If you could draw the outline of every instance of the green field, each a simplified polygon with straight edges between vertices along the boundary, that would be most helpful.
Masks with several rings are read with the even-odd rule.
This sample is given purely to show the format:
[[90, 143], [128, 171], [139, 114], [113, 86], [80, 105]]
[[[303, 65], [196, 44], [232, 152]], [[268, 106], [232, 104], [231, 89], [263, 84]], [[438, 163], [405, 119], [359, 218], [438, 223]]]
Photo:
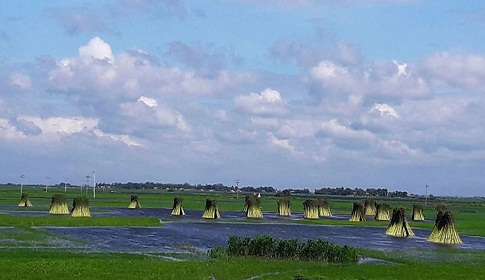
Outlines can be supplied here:
[[[256, 258], [211, 259], [200, 253], [179, 256], [160, 254], [156, 255], [87, 253], [77, 249], [66, 252], [61, 247], [48, 245], [52, 235], [33, 226], [164, 226], [156, 217], [109, 217], [75, 218], [64, 216], [13, 216], [5, 213], [9, 211], [47, 212], [53, 193], [64, 193], [64, 189], [49, 188], [46, 194], [41, 188], [25, 187], [24, 192], [28, 193], [34, 208], [15, 208], [20, 199], [20, 189], [2, 187], [0, 191], [0, 227], [13, 227], [19, 230], [0, 230], [0, 279], [26, 278], [35, 279], [117, 279], [121, 278], [140, 279], [208, 279], [212, 275], [217, 279], [459, 279], [483, 279], [485, 271], [485, 251], [477, 250], [450, 250], [446, 249], [400, 254], [393, 252], [361, 250], [361, 256], [394, 262], [396, 265], [370, 263], [338, 265], [312, 261], [282, 260], [263, 260]], [[218, 199], [219, 210], [242, 210], [244, 202], [244, 194], [183, 191], [175, 192], [164, 190], [117, 190], [113, 192], [104, 192], [98, 191], [96, 199], [90, 199], [90, 204], [94, 211], [104, 211], [102, 207], [127, 207], [130, 201], [130, 194], [137, 194], [143, 208], [171, 208], [174, 196], [183, 196], [185, 210], [203, 210], [207, 198]], [[455, 198], [444, 201], [455, 215], [456, 228], [460, 234], [474, 235], [485, 237], [485, 200], [478, 198]], [[317, 220], [298, 220], [293, 223], [363, 226], [387, 226], [388, 222], [369, 221], [359, 223], [321, 218]], [[353, 201], [361, 201], [361, 198], [353, 198], [329, 197], [333, 214], [350, 214]], [[409, 217], [412, 210], [413, 199], [396, 199], [385, 201], [392, 207], [405, 207]], [[276, 211], [276, 197], [263, 193], [262, 204], [263, 211]], [[292, 215], [302, 215], [303, 209], [302, 203], [307, 197], [302, 196], [292, 199]], [[434, 207], [441, 201], [431, 201], [425, 208], [425, 218], [433, 220], [436, 214]], [[79, 189], [67, 189], [66, 193], [68, 204], [72, 203], [73, 198], [83, 195]], [[433, 222], [410, 222], [411, 227], [431, 229]], [[429, 254], [440, 255], [439, 261], [435, 261], [416, 257]], [[249, 222], [265, 222], [264, 219]], [[238, 220], [225, 222], [246, 222]], [[169, 259], [184, 260], [175, 261]]]

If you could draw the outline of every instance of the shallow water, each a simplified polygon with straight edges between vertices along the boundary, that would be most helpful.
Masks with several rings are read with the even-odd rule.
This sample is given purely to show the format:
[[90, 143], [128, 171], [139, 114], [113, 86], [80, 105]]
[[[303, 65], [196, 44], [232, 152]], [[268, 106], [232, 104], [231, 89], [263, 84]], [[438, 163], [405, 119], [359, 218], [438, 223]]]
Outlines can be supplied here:
[[[176, 251], [181, 247], [192, 247], [202, 251], [212, 248], [226, 245], [229, 236], [253, 237], [265, 234], [284, 239], [297, 238], [301, 241], [305, 241], [309, 239], [323, 239], [341, 245], [346, 245], [359, 248], [373, 249], [391, 251], [410, 251], [418, 249], [435, 249], [445, 247], [426, 241], [430, 231], [417, 229], [413, 230], [417, 236], [408, 238], [397, 238], [386, 235], [384, 227], [327, 226], [318, 225], [272, 224], [227, 223], [208, 221], [198, 222], [168, 222], [162, 227], [142, 227], [137, 228], [121, 227], [51, 228], [44, 228], [50, 232], [89, 242], [94, 246], [109, 251], [120, 252], [124, 251], [131, 252], [167, 252]], [[463, 244], [458, 246], [449, 247], [457, 250], [470, 249], [478, 249], [485, 250], [485, 238], [477, 237], [462, 236]]]
[[[202, 251], [219, 246], [225, 246], [229, 236], [253, 237], [267, 234], [278, 238], [287, 239], [296, 238], [303, 242], [309, 239], [323, 239], [341, 245], [346, 245], [359, 248], [382, 250], [396, 252], [407, 252], [419, 249], [453, 248], [457, 250], [470, 249], [485, 250], [485, 238], [461, 235], [463, 244], [454, 247], [440, 245], [428, 242], [429, 230], [413, 229], [416, 236], [408, 238], [398, 238], [385, 235], [386, 227], [337, 226], [290, 224], [285, 222], [289, 220], [303, 220], [303, 215], [299, 212], [288, 218], [279, 217], [275, 213], [263, 212], [264, 218], [256, 223], [247, 223], [243, 211], [221, 211], [222, 220], [205, 220], [201, 218], [203, 211], [187, 210], [185, 216], [175, 217], [170, 214], [171, 209], [153, 208], [132, 209], [108, 207], [92, 207], [92, 216], [102, 216], [125, 217], [131, 216], [156, 217], [164, 221], [164, 227], [63, 227], [44, 227], [47, 231], [63, 236], [80, 240], [84, 242], [93, 250], [97, 250], [113, 252], [126, 252], [159, 253], [182, 252], [187, 248], [196, 249]], [[31, 209], [35, 211], [17, 211], [9, 207], [1, 207], [0, 212], [15, 215], [49, 215], [45, 209]], [[349, 215], [335, 215], [329, 219], [347, 220]], [[241, 223], [236, 222], [241, 219]]]

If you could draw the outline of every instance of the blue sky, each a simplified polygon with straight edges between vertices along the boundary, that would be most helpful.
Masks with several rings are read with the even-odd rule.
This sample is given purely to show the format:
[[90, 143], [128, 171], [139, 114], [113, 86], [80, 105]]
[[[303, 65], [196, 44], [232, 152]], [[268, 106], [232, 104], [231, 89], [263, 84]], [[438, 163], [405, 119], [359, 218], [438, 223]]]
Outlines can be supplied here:
[[238, 178], [242, 185], [270, 185], [277, 188], [366, 187], [385, 188], [423, 194], [425, 184], [431, 193], [439, 195], [485, 196], [483, 169], [485, 165], [485, 126], [482, 121], [485, 110], [485, 4], [479, 1], [365, 0], [361, 1], [271, 0], [186, 1], [151, 0], [113, 0], [109, 1], [0, 1], [0, 151], [4, 159], [0, 164], [0, 181], [19, 183], [22, 173], [30, 183], [61, 182], [82, 183], [94, 169], [100, 182], [146, 181], [233, 184]]

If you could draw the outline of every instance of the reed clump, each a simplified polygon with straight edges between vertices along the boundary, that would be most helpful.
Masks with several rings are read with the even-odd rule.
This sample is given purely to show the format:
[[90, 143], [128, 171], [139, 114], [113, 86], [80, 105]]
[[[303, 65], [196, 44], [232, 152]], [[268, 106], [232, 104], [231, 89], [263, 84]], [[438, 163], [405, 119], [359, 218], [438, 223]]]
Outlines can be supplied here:
[[129, 209], [137, 209], [141, 208], [141, 205], [139, 201], [138, 195], [131, 195], [130, 200], [130, 204], [128, 206]]
[[171, 215], [179, 216], [180, 215], [185, 215], [185, 213], [182, 205], [183, 199], [184, 198], [179, 197], [175, 197], [173, 201], [173, 205]]
[[291, 197], [282, 197], [284, 198], [280, 198], [277, 202], [278, 207], [277, 211], [277, 215], [280, 216], [291, 216]]
[[438, 212], [434, 227], [428, 239], [430, 242], [448, 245], [452, 245], [461, 244], [462, 241], [456, 230], [454, 220], [454, 216], [451, 211], [446, 211], [444, 212]]
[[319, 219], [319, 204], [317, 200], [306, 200], [303, 202], [304, 210], [304, 218], [307, 219]]
[[22, 193], [21, 195], [21, 199], [18, 205], [20, 207], [32, 207], [32, 203], [30, 201], [29, 197], [27, 193]]
[[217, 203], [217, 201], [212, 199], [207, 199], [206, 202], [205, 208], [203, 213], [202, 218], [209, 219], [216, 219], [221, 218], [218, 208]]
[[49, 214], [60, 215], [69, 214], [69, 211], [68, 206], [66, 200], [66, 196], [61, 194], [55, 194], [51, 199], [51, 206], [50, 204]]
[[74, 198], [73, 203], [73, 208], [71, 209], [70, 216], [73, 217], [91, 217], [90, 212], [89, 203], [89, 199], [86, 197], [77, 197], [79, 198]]
[[369, 216], [375, 216], [377, 211], [376, 202], [373, 200], [375, 199], [367, 198], [364, 201], [364, 215]]
[[361, 203], [357, 202], [354, 202], [353, 204], [353, 208], [350, 216], [349, 221], [353, 221], [357, 222], [366, 221], [366, 218], [364, 214], [364, 207]]
[[390, 219], [390, 208], [389, 204], [383, 203], [379, 203], [381, 204], [377, 204], [376, 211], [375, 220], [384, 221], [389, 221]]
[[321, 197], [320, 197], [316, 200], [318, 201], [319, 215], [321, 217], [328, 217], [332, 216], [332, 214], [330, 208], [330, 203], [328, 199]]
[[245, 207], [246, 211], [246, 217], [249, 218], [263, 218], [262, 210], [260, 205], [261, 201], [260, 197], [256, 195], [248, 195], [246, 198], [246, 202], [244, 203], [248, 206]]
[[389, 235], [397, 237], [401, 237], [403, 238], [411, 236], [415, 236], [415, 235], [408, 223], [407, 219], [405, 215], [405, 209], [403, 208], [394, 208], [390, 224], [386, 232], [387, 235]]
[[423, 208], [423, 206], [419, 204], [413, 204], [412, 220], [417, 221], [421, 221], [425, 220]]

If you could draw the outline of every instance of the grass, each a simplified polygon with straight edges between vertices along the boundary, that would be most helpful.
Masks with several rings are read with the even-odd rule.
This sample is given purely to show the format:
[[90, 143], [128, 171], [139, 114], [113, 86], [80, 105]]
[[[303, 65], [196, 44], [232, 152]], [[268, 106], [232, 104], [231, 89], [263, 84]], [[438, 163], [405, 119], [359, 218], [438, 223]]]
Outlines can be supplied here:
[[79, 217], [80, 218], [65, 216], [22, 216], [0, 215], [0, 226], [32, 227], [35, 226], [50, 226], [71, 227], [94, 226], [131, 226], [135, 227], [150, 226], [161, 226], [159, 219], [152, 217], [93, 217], [89, 218]]
[[0, 251], [0, 270], [4, 278], [51, 279], [59, 279], [63, 278], [76, 279], [178, 279], [200, 279], [207, 280], [212, 275], [217, 279], [228, 279], [232, 280], [245, 279], [264, 279], [268, 280], [285, 279], [292, 279], [299, 274], [302, 279], [460, 279], [482, 279], [485, 272], [485, 255], [481, 253], [474, 253], [475, 261], [467, 263], [420, 263], [405, 260], [398, 265], [362, 264], [336, 265], [310, 261], [266, 260], [262, 261], [257, 258], [235, 258], [227, 260], [205, 260], [177, 262], [166, 261], [161, 258], [153, 256], [122, 254], [90, 254], [53, 251], [19, 250], [7, 249]]

